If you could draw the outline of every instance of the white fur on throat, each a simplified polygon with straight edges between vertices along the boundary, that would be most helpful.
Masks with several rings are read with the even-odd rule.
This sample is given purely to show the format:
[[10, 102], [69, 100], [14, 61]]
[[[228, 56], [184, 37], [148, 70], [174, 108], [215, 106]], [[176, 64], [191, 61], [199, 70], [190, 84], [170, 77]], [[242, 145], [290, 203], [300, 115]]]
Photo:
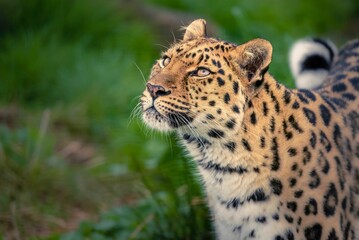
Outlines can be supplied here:
[[[264, 172], [260, 175], [253, 173], [247, 173], [246, 176], [233, 174], [224, 174], [213, 171], [206, 170], [199, 167], [198, 169], [204, 184], [208, 205], [211, 210], [212, 217], [213, 217], [217, 236], [216, 239], [227, 240], [232, 240], [245, 239], [250, 235], [252, 231], [256, 231], [256, 238], [261, 239], [271, 238], [284, 232], [289, 229], [287, 225], [280, 226], [274, 229], [272, 225], [260, 225], [256, 224], [254, 216], [263, 215], [272, 216], [278, 212], [279, 198], [274, 196], [262, 203], [256, 202], [247, 202], [245, 207], [238, 207], [238, 209], [231, 209], [224, 207], [220, 200], [236, 199], [246, 199], [254, 192], [248, 191], [255, 189], [262, 188], [264, 192], [269, 193], [271, 190], [268, 185], [265, 185], [266, 181], [262, 181], [262, 178], [267, 179], [269, 176]], [[182, 143], [187, 149], [193, 159], [197, 162], [205, 159], [214, 163], [220, 163], [224, 165], [228, 165], [237, 166], [240, 158], [242, 163], [253, 161], [252, 157], [256, 158], [258, 153], [253, 152], [251, 157], [245, 154], [242, 155], [240, 150], [236, 155], [222, 148], [220, 142], [211, 142], [211, 146], [202, 151], [198, 149], [195, 145], [186, 143], [184, 140]], [[242, 226], [237, 231], [236, 226]], [[290, 229], [294, 232], [296, 229]]]

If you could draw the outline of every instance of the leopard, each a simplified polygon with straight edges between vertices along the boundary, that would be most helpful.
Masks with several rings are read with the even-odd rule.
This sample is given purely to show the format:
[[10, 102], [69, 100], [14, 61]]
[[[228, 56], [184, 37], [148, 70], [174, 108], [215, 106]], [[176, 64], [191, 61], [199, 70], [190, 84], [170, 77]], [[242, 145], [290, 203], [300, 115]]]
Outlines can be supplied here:
[[[359, 239], [359, 40], [351, 41], [342, 47], [330, 62], [317, 61], [297, 62], [301, 66], [309, 66], [307, 62], [317, 62], [317, 68], [328, 70], [317, 83], [306, 88], [290, 88], [278, 82], [269, 72], [273, 49], [269, 41], [259, 38], [240, 44], [236, 44], [207, 36], [205, 19], [196, 19], [186, 27], [182, 39], [172, 44], [154, 64], [140, 100], [143, 121], [149, 128], [163, 132], [173, 132], [178, 136], [178, 140], [193, 161], [202, 183], [205, 197], [210, 213], [216, 239], [269, 239], [282, 240], [305, 239], [310, 240]], [[298, 67], [297, 73], [316, 70]]]

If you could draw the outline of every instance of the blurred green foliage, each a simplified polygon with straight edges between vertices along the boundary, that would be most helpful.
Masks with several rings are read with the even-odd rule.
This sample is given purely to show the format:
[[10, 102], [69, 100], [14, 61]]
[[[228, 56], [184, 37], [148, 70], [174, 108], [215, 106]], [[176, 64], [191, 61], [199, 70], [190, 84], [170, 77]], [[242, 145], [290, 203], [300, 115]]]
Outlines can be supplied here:
[[[63, 239], [211, 239], [212, 233], [210, 218], [196, 174], [195, 168], [176, 145], [176, 138], [171, 135], [166, 136], [151, 131], [141, 124], [135, 108], [152, 64], [159, 55], [161, 43], [151, 19], [144, 20], [124, 1], [104, 0], [0, 0], [0, 230], [7, 239]], [[195, 17], [209, 18], [217, 24], [220, 38], [240, 43], [256, 37], [262, 37], [272, 41], [274, 48], [274, 57], [271, 69], [272, 74], [287, 85], [292, 86], [287, 63], [288, 47], [296, 38], [311, 35], [333, 36], [340, 42], [345, 40], [347, 32], [345, 26], [358, 17], [359, 4], [355, 1], [345, 0], [340, 2], [332, 0], [305, 1], [258, 1], [242, 0], [238, 1], [146, 0], [142, 2], [131, 2], [142, 6], [146, 4], [189, 12]], [[88, 220], [84, 221], [72, 232], [61, 234], [74, 226], [68, 223], [79, 219], [78, 213], [86, 213]]]

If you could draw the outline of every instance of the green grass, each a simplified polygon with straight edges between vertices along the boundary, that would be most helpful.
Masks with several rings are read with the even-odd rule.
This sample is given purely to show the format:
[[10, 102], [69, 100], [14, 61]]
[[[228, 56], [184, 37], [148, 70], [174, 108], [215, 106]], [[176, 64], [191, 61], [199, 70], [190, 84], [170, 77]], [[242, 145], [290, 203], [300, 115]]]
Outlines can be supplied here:
[[[142, 20], [122, 2], [107, 0], [33, 0], [25, 1], [0, 0], [0, 143], [0, 232], [7, 239], [211, 239], [213, 231], [195, 168], [176, 143], [176, 137], [159, 134], [145, 128], [139, 119], [130, 117], [144, 86], [145, 79], [149, 74], [151, 65], [159, 55], [161, 43], [151, 22]], [[313, 2], [305, 1], [248, 1], [178, 1], [146, 0], [145, 3], [190, 12], [197, 16], [209, 18], [217, 24], [220, 38], [240, 43], [255, 37], [262, 37], [272, 41], [274, 48], [274, 57], [270, 71], [277, 79], [293, 87], [287, 63], [288, 47], [296, 38], [311, 35], [333, 36], [340, 42], [344, 41], [343, 30], [359, 8], [357, 2], [347, 0], [338, 4], [335, 0]], [[87, 219], [76, 225], [81, 218]]]
[[[116, 202], [122, 202], [125, 195], [133, 196], [131, 186], [122, 186], [122, 184], [133, 184], [139, 176], [119, 169], [127, 169], [126, 161], [130, 161], [134, 157], [126, 153], [127, 147], [132, 148], [136, 141], [142, 141], [144, 134], [137, 134], [133, 141], [125, 141], [140, 130], [127, 131], [129, 114], [136, 104], [135, 97], [143, 85], [141, 74], [137, 69], [136, 64], [148, 69], [155, 52], [151, 35], [146, 25], [134, 20], [126, 13], [121, 13], [108, 2], [103, 5], [101, 1], [50, 1], [11, 2], [17, 6], [9, 9], [6, 29], [1, 32], [0, 50], [0, 74], [2, 78], [0, 85], [0, 106], [7, 121], [0, 121], [0, 163], [1, 175], [0, 179], [1, 205], [0, 232], [4, 232], [6, 236], [18, 235], [21, 239], [26, 235], [47, 234], [52, 231], [62, 231], [70, 226], [62, 223], [74, 217], [74, 211], [86, 211], [93, 215], [102, 209], [110, 208]], [[76, 141], [89, 146], [93, 152], [90, 160], [84, 164], [76, 164], [77, 158], [73, 156], [65, 156], [61, 152]], [[49, 116], [43, 124], [43, 113], [45, 109]], [[139, 52], [134, 49], [145, 48], [146, 52]], [[120, 133], [112, 142], [115, 132]], [[141, 40], [143, 33], [148, 37]], [[82, 154], [80, 150], [72, 154]]]

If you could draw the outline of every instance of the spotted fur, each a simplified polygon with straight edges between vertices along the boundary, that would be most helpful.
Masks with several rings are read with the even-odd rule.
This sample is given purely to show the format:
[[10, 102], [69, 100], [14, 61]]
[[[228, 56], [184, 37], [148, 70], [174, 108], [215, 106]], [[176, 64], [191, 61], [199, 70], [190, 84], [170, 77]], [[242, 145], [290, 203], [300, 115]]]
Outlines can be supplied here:
[[141, 100], [144, 122], [152, 128], [164, 131], [175, 131], [183, 144], [196, 163], [203, 182], [218, 239], [359, 239], [359, 220], [358, 215], [359, 183], [359, 41], [354, 41], [344, 46], [337, 56], [325, 82], [316, 91], [289, 89], [275, 81], [267, 71], [271, 60], [272, 46], [267, 40], [257, 39], [238, 45], [206, 37], [204, 20], [196, 20], [188, 26], [183, 40], [167, 50], [154, 66]]

